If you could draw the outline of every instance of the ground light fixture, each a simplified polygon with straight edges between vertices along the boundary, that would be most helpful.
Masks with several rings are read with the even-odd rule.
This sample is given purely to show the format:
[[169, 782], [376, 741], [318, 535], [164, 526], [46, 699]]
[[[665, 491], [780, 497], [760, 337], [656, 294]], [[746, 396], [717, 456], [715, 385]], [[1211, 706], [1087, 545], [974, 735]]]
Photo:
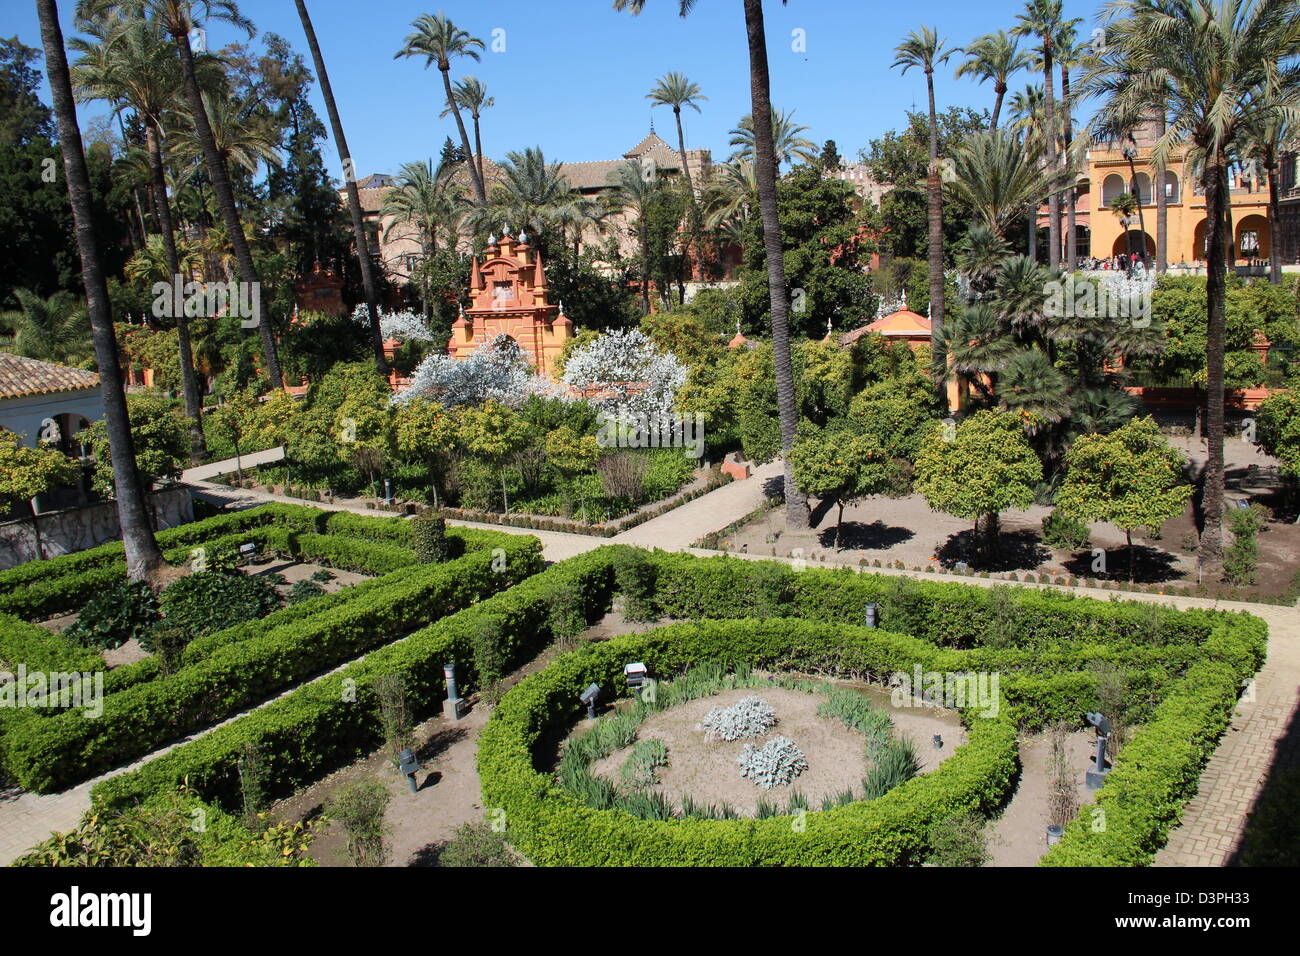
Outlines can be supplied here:
[[445, 717], [452, 720], [459, 720], [462, 715], [462, 702], [458, 695], [454, 662], [448, 662], [444, 667], [444, 677], [447, 694], [443, 707]]
[[635, 662], [624, 665], [624, 675], [630, 693], [635, 696], [645, 684], [648, 678], [648, 671], [646, 665], [641, 662]]
[[1105, 776], [1108, 772], [1105, 758], [1107, 742], [1110, 738], [1112, 729], [1110, 721], [1099, 712], [1087, 712], [1086, 717], [1087, 721], [1097, 729], [1095, 766], [1086, 772], [1086, 786], [1091, 790], [1099, 789], [1105, 783]]
[[599, 685], [591, 682], [581, 694], [579, 700], [587, 707], [587, 719], [595, 719], [595, 705], [600, 693], [601, 689]]
[[864, 605], [864, 626], [867, 628], [876, 628], [878, 605], [874, 603], [868, 603]]
[[412, 750], [408, 748], [401, 751], [399, 755], [399, 771], [406, 776], [411, 793], [418, 793], [416, 778], [416, 773], [422, 769], [420, 764]]

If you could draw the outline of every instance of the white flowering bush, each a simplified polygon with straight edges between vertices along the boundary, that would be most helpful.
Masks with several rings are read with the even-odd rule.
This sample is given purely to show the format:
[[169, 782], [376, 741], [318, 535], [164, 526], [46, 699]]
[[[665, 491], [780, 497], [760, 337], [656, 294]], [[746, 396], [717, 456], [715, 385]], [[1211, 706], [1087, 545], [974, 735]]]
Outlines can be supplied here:
[[615, 415], [643, 413], [649, 415], [665, 416], [672, 413], [676, 394], [686, 380], [688, 369], [673, 353], [660, 351], [644, 333], [637, 329], [606, 330], [605, 334], [573, 352], [566, 361], [562, 381], [582, 392], [595, 392], [587, 399], [596, 407]]
[[801, 749], [786, 737], [778, 735], [759, 747], [749, 743], [737, 760], [741, 770], [741, 775], [766, 790], [789, 784], [808, 768], [807, 760]]
[[750, 695], [725, 708], [714, 708], [707, 713], [702, 722], [706, 734], [728, 742], [744, 738], [760, 736], [777, 723], [775, 712], [769, 704], [757, 696]]
[[506, 335], [500, 335], [477, 348], [467, 359], [456, 360], [445, 354], [430, 355], [415, 369], [410, 386], [393, 397], [393, 404], [400, 404], [416, 397], [427, 397], [437, 400], [447, 407], [477, 405], [489, 399], [517, 407], [531, 394], [550, 394], [555, 387], [534, 373], [517, 341]]
[[[394, 339], [400, 342], [415, 342], [434, 343], [434, 338], [430, 329], [422, 316], [410, 310], [391, 313], [387, 313], [380, 307], [380, 331], [384, 340]], [[366, 303], [361, 303], [354, 309], [352, 320], [369, 327], [369, 311]]]

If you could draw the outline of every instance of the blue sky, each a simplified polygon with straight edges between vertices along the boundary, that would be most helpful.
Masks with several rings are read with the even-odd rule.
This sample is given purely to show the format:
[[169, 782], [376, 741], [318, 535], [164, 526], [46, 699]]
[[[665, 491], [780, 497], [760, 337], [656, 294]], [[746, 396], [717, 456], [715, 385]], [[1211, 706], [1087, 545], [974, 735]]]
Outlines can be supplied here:
[[[456, 24], [489, 43], [480, 63], [464, 60], [453, 65], [453, 78], [471, 73], [486, 83], [497, 104], [483, 114], [484, 151], [491, 157], [539, 144], [549, 160], [571, 162], [615, 158], [641, 140], [654, 120], [656, 131], [675, 146], [672, 112], [664, 106], [653, 110], [645, 96], [657, 77], [673, 69], [686, 73], [707, 95], [700, 114], [686, 110], [687, 146], [711, 149], [716, 162], [729, 155], [728, 132], [750, 108], [747, 51], [741, 0], [700, 0], [688, 19], [677, 17], [677, 0], [649, 0], [641, 16], [615, 12], [609, 0], [308, 0], [359, 175], [395, 171], [401, 163], [436, 155], [446, 135], [455, 135], [454, 121], [438, 119], [444, 101], [440, 75], [416, 59], [393, 60], [415, 16], [444, 9]], [[924, 74], [891, 70], [894, 47], [907, 32], [925, 24], [935, 25], [951, 45], [962, 45], [982, 33], [1011, 26], [1024, 4], [1015, 0], [925, 0], [915, 3], [882, 3], [865, 0], [769, 0], [765, 5], [774, 104], [793, 113], [815, 143], [834, 138], [845, 158], [852, 158], [876, 136], [903, 123], [903, 111], [926, 104]], [[243, 0], [240, 7], [261, 32], [279, 33], [311, 61], [292, 0]], [[937, 104], [992, 108], [992, 87], [953, 79], [951, 68], [936, 76]], [[16, 35], [29, 46], [41, 46], [32, 0], [0, 0], [0, 35]], [[1099, 4], [1066, 0], [1066, 15], [1084, 18], [1081, 35], [1090, 34]], [[239, 37], [237, 33], [217, 23], [208, 33], [212, 50]], [[59, 2], [65, 33], [71, 31], [72, 0]], [[342, 175], [332, 142], [325, 152], [333, 175]], [[82, 125], [103, 108], [82, 107]], [[805, 50], [794, 51], [795, 31], [802, 31]]]

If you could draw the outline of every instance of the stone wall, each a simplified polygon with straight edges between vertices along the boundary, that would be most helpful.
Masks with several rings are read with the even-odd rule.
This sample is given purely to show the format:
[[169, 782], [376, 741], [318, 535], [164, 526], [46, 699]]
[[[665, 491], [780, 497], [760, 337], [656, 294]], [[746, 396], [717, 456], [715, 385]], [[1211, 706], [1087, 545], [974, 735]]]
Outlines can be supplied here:
[[[37, 520], [30, 517], [0, 523], [0, 571], [39, 558], [34, 521], [39, 521], [40, 542], [47, 558], [88, 549], [120, 538], [120, 529], [115, 502], [109, 501], [86, 506], [43, 512]], [[149, 501], [154, 515], [155, 530], [161, 530], [193, 521], [193, 508], [189, 486], [180, 485], [152, 493]]]

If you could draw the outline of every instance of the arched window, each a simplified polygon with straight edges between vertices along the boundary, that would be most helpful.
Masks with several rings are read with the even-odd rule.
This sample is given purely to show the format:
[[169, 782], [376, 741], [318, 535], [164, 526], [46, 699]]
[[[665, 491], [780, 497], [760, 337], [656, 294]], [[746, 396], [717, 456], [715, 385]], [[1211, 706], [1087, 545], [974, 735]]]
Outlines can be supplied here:
[[1138, 172], [1135, 179], [1136, 185], [1136, 191], [1140, 204], [1145, 205], [1151, 205], [1153, 202], [1153, 195], [1151, 181], [1150, 177], [1145, 172]]
[[1123, 177], [1117, 174], [1111, 174], [1104, 180], [1102, 192], [1102, 205], [1109, 207], [1116, 198], [1126, 192], [1126, 187]]
[[1171, 170], [1166, 170], [1164, 187], [1165, 191], [1165, 198], [1168, 203], [1175, 204], [1181, 202], [1180, 189], [1180, 182], [1176, 173]]

